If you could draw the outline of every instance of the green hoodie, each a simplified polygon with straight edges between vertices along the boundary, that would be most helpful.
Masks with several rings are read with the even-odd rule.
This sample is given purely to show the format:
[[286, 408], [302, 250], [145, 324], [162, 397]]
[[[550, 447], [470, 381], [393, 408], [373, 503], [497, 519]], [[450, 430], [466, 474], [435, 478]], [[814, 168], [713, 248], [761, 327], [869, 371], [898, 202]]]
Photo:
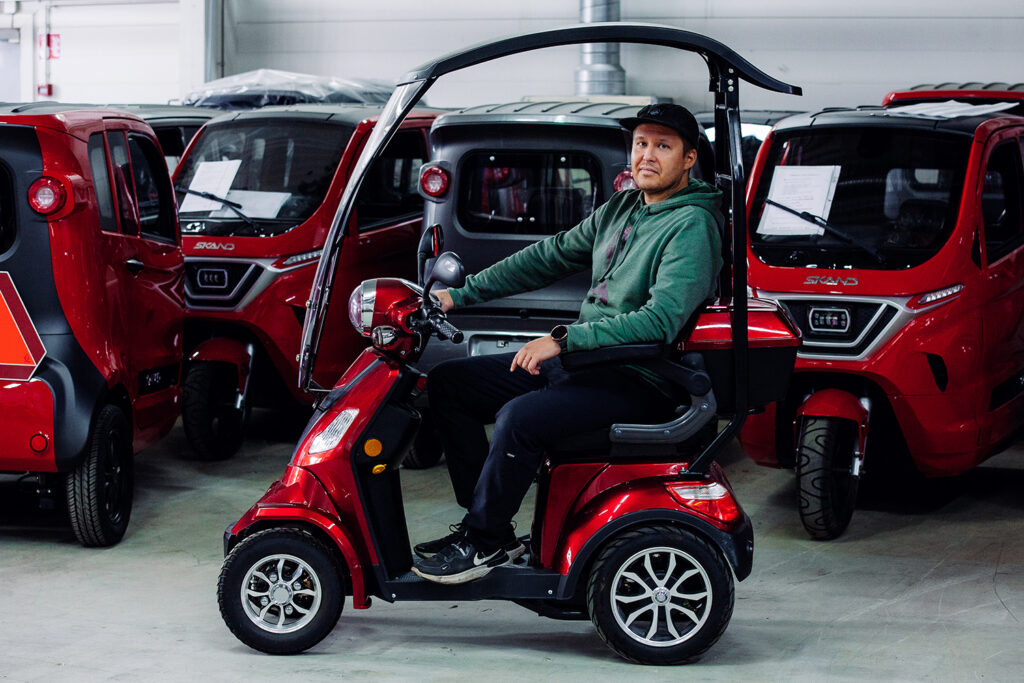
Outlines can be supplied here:
[[578, 321], [568, 327], [567, 348], [569, 352], [628, 343], [657, 342], [672, 343], [697, 306], [714, 294], [722, 262], [720, 233], [725, 219], [720, 210], [722, 192], [701, 180], [691, 179], [687, 187], [665, 200], [647, 206], [639, 189], [615, 193], [605, 204], [573, 228], [533, 244], [468, 278], [462, 288], [449, 290], [455, 306], [462, 306], [538, 289], [574, 273], [592, 268], [591, 288], [582, 304]]

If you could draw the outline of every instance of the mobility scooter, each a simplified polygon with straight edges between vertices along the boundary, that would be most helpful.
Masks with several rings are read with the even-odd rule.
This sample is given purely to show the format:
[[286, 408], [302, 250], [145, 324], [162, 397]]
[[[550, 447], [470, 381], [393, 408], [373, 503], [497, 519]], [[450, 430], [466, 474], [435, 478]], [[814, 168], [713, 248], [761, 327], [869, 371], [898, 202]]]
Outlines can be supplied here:
[[[228, 458], [242, 445], [247, 415], [253, 405], [286, 411], [309, 408], [310, 396], [299, 389], [297, 353], [314, 270], [343, 189], [380, 112], [379, 105], [305, 104], [292, 107], [274, 107], [220, 116], [203, 127], [185, 153], [175, 173], [186, 265], [185, 374], [181, 416], [189, 444], [199, 457], [210, 460]], [[344, 279], [350, 287], [373, 275], [413, 277], [423, 202], [416, 189], [420, 164], [427, 160], [426, 134], [435, 112], [419, 109], [404, 123], [363, 184], [346, 237], [354, 242], [345, 251]], [[334, 380], [365, 346], [364, 339], [340, 324], [329, 331], [321, 373]]]
[[831, 110], [781, 121], [766, 141], [754, 169], [749, 200], [749, 281], [757, 296], [775, 299], [788, 310], [804, 335], [793, 379], [785, 399], [748, 419], [740, 437], [746, 453], [761, 465], [796, 468], [800, 518], [810, 536], [821, 541], [838, 537], [847, 528], [856, 505], [859, 482], [864, 472], [883, 473], [889, 478], [946, 477], [963, 473], [1002, 448], [1024, 422], [1024, 228], [1022, 224], [1024, 115], [1024, 91], [969, 84], [963, 89], [942, 85], [888, 94], [882, 107]]
[[41, 505], [52, 506], [57, 495], [65, 494], [73, 532], [84, 546], [108, 546], [117, 543], [127, 530], [133, 500], [133, 454], [169, 432], [179, 412], [184, 269], [171, 182], [154, 130], [134, 115], [88, 106], [33, 103], [0, 107], [0, 391], [0, 471], [14, 473], [35, 487]]
[[[799, 94], [799, 89], [770, 78], [717, 41], [676, 28], [621, 23], [584, 25], [514, 37], [453, 53], [410, 73], [394, 94], [358, 162], [321, 257], [304, 330], [300, 382], [320, 395], [314, 414], [285, 473], [244, 516], [225, 531], [225, 559], [217, 591], [221, 613], [232, 633], [252, 648], [275, 654], [294, 654], [315, 645], [333, 629], [348, 593], [357, 609], [369, 608], [372, 596], [386, 601], [507, 599], [552, 618], [591, 619], [604, 640], [620, 655], [636, 663], [667, 664], [690, 661], [705, 651], [724, 633], [733, 609], [734, 581], [750, 574], [753, 548], [752, 528], [714, 459], [739, 428], [751, 407], [768, 404], [784, 392], [800, 338], [786, 315], [773, 302], [748, 302], [745, 292], [744, 174], [739, 154], [738, 84], [742, 80], [778, 92]], [[435, 281], [454, 287], [462, 283], [462, 262], [449, 252], [438, 255], [424, 288], [392, 277], [364, 281], [348, 299], [349, 322], [372, 342], [330, 391], [315, 383], [313, 369], [336, 281], [342, 238], [360, 181], [404, 116], [439, 76], [474, 64], [544, 47], [590, 42], [626, 42], [657, 45], [699, 53], [708, 64], [718, 112], [717, 177], [734, 219], [726, 251], [742, 255], [720, 282], [723, 298], [698, 310], [678, 345], [630, 345], [562, 356], [569, 371], [599, 363], [642, 363], [670, 379], [688, 399], [673, 422], [654, 425], [618, 424], [594, 434], [575, 436], [549, 450], [542, 468], [528, 554], [518, 563], [500, 567], [474, 582], [445, 586], [415, 577], [401, 494], [399, 467], [420, 420], [410, 401], [425, 387], [425, 376], [413, 366], [431, 335], [458, 342], [462, 336], [427, 294]], [[704, 441], [691, 441], [720, 415], [730, 418], [724, 429]]]

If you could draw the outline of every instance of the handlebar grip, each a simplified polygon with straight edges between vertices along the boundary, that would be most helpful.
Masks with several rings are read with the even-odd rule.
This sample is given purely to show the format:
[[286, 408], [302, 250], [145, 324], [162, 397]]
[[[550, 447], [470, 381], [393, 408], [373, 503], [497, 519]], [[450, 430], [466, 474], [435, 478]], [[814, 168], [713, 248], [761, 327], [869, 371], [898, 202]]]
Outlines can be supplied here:
[[437, 332], [442, 338], [451, 340], [455, 343], [461, 343], [464, 338], [463, 333], [457, 328], [445, 319], [434, 317], [432, 321], [434, 327]]

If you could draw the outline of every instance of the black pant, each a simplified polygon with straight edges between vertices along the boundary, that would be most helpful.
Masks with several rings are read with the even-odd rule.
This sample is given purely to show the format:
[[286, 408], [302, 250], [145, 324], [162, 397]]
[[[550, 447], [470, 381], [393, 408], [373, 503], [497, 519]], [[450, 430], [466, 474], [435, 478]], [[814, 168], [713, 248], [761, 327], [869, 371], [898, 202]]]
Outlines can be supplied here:
[[[447, 463], [458, 503], [469, 511], [463, 519], [474, 542], [488, 550], [509, 541], [513, 535], [511, 522], [536, 474], [545, 448], [560, 438], [609, 426], [614, 423], [655, 423], [663, 420], [673, 407], [668, 399], [642, 380], [621, 369], [599, 369], [567, 373], [557, 357], [544, 362], [538, 377], [518, 368], [508, 371], [515, 353], [497, 355], [477, 356], [442, 363], [429, 372], [428, 385], [431, 413], [443, 441]], [[483, 427], [495, 423], [490, 446]]]

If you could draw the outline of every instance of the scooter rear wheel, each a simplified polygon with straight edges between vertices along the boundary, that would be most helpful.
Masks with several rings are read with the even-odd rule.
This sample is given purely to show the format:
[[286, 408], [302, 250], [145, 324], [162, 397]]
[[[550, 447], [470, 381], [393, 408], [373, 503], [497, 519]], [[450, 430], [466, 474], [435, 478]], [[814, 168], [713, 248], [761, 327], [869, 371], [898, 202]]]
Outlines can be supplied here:
[[591, 618], [600, 636], [619, 656], [636, 663], [654, 665], [681, 664], [695, 660], [712, 646], [723, 634], [731, 618], [734, 601], [734, 584], [732, 574], [720, 552], [705, 540], [683, 529], [661, 525], [633, 529], [623, 534], [606, 547], [595, 562], [588, 584], [587, 600]]
[[802, 420], [797, 452], [796, 469], [799, 497], [799, 512], [802, 524], [809, 535], [815, 540], [831, 540], [841, 535], [850, 523], [856, 503], [859, 477], [853, 475], [852, 468], [856, 435], [845, 432], [843, 419], [824, 417], [806, 417]]
[[341, 570], [333, 553], [310, 533], [297, 529], [271, 529], [256, 533], [240, 542], [225, 559], [218, 584], [218, 601], [222, 617], [233, 634], [246, 645], [265, 653], [283, 655], [300, 653], [317, 644], [333, 630], [342, 612], [345, 591]]

